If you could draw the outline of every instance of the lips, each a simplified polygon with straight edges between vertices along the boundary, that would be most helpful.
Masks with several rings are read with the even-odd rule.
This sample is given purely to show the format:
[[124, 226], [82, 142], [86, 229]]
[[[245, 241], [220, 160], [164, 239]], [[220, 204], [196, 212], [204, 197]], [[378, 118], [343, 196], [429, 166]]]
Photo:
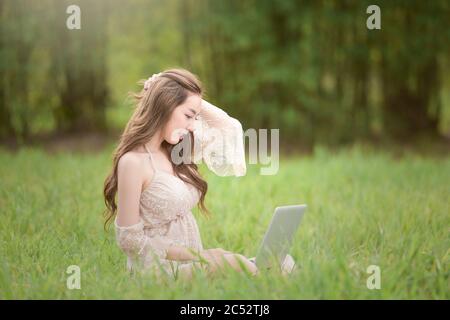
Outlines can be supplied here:
[[180, 141], [184, 139], [187, 135], [188, 134], [184, 134], [180, 135]]

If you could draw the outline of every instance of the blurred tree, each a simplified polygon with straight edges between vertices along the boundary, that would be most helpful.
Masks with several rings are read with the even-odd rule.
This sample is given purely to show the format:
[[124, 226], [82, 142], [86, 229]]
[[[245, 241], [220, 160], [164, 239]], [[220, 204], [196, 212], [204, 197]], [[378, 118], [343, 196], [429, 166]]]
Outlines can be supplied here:
[[[378, 46], [382, 53], [382, 60], [381, 67], [383, 91], [383, 114], [385, 131], [387, 135], [397, 138], [408, 139], [421, 134], [438, 135], [439, 113], [439, 103], [435, 100], [439, 96], [440, 90], [438, 56], [440, 52], [448, 52], [450, 39], [449, 6], [447, 1], [436, 1], [430, 2], [416, 1], [408, 2], [401, 6], [390, 3], [385, 3], [384, 27], [391, 31], [381, 34]], [[437, 112], [431, 113], [432, 102], [436, 103]]]
[[11, 136], [19, 140], [27, 139], [30, 135], [30, 124], [33, 118], [32, 110], [28, 109], [30, 98], [30, 90], [33, 88], [30, 80], [30, 75], [33, 68], [31, 61], [33, 50], [35, 46], [36, 29], [39, 22], [38, 18], [27, 13], [30, 5], [28, 1], [22, 0], [16, 1], [0, 2], [1, 27], [0, 48], [1, 63], [0, 116], [0, 134], [2, 137]]
[[14, 128], [12, 127], [12, 123], [10, 111], [7, 104], [6, 93], [6, 72], [7, 68], [6, 61], [6, 43], [5, 38], [6, 34], [5, 25], [5, 16], [4, 12], [5, 4], [3, 1], [0, 1], [0, 69], [0, 73], [2, 76], [0, 80], [0, 138], [14, 136]]
[[[95, 1], [79, 0], [77, 1], [54, 1], [51, 9], [49, 26], [52, 36], [49, 47], [51, 63], [49, 70], [49, 80], [59, 100], [54, 109], [54, 113], [58, 131], [103, 130], [107, 128], [105, 113], [109, 100], [107, 61], [107, 18], [109, 10], [107, 2], [103, 1]], [[70, 16], [66, 12], [66, 8], [73, 3], [81, 8], [81, 29], [67, 29], [65, 20]]]

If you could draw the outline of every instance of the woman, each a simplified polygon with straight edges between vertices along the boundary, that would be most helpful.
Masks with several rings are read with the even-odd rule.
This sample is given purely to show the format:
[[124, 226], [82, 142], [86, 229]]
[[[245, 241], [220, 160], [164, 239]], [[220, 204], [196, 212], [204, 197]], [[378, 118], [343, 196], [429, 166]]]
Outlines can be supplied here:
[[[126, 126], [114, 155], [112, 172], [105, 181], [104, 190], [105, 203], [107, 207], [107, 218], [105, 225], [114, 221], [117, 243], [127, 256], [127, 269], [140, 271], [152, 269], [158, 273], [162, 271], [172, 276], [182, 275], [190, 278], [197, 267], [207, 270], [210, 275], [229, 266], [240, 273], [244, 269], [254, 275], [259, 272], [253, 262], [244, 256], [221, 249], [204, 249], [196, 221], [190, 210], [197, 204], [203, 213], [208, 213], [204, 203], [207, 188], [207, 184], [200, 175], [196, 164], [200, 160], [204, 161], [210, 170], [221, 176], [245, 176], [246, 169], [241, 124], [220, 109], [202, 99], [202, 90], [200, 81], [189, 71], [182, 69], [170, 69], [155, 75], [145, 81], [143, 89], [136, 97], [138, 102], [134, 113]], [[118, 199], [117, 206], [114, 199], [117, 193]]]

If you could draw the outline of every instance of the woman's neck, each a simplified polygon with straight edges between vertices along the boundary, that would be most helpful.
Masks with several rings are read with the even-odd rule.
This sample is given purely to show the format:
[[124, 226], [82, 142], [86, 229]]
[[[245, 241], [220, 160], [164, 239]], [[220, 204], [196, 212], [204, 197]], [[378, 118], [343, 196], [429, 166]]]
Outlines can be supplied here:
[[164, 139], [161, 137], [160, 133], [156, 133], [147, 143], [145, 143], [146, 148], [151, 152], [157, 153], [155, 152], [160, 152], [163, 150], [162, 147], [162, 143]]

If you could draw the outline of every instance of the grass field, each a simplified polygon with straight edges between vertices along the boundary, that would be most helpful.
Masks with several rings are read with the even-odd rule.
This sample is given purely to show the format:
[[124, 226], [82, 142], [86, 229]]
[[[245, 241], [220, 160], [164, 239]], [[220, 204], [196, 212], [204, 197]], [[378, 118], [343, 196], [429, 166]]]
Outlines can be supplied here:
[[[281, 205], [307, 203], [309, 208], [295, 239], [291, 253], [296, 260], [299, 268], [297, 273], [285, 278], [275, 274], [264, 274], [256, 279], [235, 273], [212, 280], [200, 277], [190, 282], [174, 281], [161, 285], [144, 276], [130, 276], [125, 269], [125, 257], [116, 245], [113, 228], [105, 233], [102, 226], [103, 200], [102, 196], [103, 180], [109, 171], [111, 149], [95, 154], [60, 153], [49, 155], [39, 149], [22, 149], [17, 155], [0, 150], [0, 299], [341, 299], [449, 299], [450, 158], [428, 158], [412, 155], [397, 159], [386, 153], [354, 148], [334, 153], [319, 148], [312, 156], [281, 157], [279, 173], [273, 176], [260, 176], [258, 166], [248, 165], [248, 175], [238, 178], [220, 178], [201, 168], [209, 184], [207, 204], [214, 216], [207, 220], [195, 210], [205, 248], [222, 248], [253, 257], [270, 220], [274, 207]], [[71, 265], [79, 265], [81, 272], [81, 290], [68, 290], [66, 268]], [[381, 271], [381, 289], [369, 290], [366, 285], [369, 265], [378, 265]]]

